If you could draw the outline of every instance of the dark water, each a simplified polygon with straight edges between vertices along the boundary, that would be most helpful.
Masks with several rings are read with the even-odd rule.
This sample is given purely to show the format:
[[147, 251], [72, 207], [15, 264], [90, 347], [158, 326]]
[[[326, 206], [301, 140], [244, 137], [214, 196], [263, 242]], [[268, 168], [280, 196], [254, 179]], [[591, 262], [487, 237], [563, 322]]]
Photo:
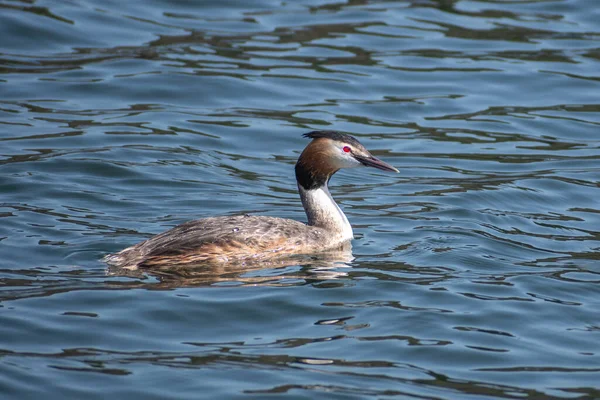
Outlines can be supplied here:
[[[596, 0], [356, 1], [72, 1], [0, 0], [0, 392], [3, 398], [101, 399], [296, 398], [348, 399], [374, 397], [457, 399], [510, 398], [600, 398], [600, 62], [600, 6]], [[315, 129], [333, 129], [354, 134], [378, 156], [402, 170], [397, 176], [373, 170], [344, 171], [332, 179], [332, 192], [354, 225], [353, 260], [300, 259], [296, 264], [245, 271], [226, 269], [180, 274], [131, 276], [109, 275], [99, 258], [186, 220], [204, 216], [249, 213], [304, 219], [293, 178], [293, 164], [306, 142], [300, 134]]]

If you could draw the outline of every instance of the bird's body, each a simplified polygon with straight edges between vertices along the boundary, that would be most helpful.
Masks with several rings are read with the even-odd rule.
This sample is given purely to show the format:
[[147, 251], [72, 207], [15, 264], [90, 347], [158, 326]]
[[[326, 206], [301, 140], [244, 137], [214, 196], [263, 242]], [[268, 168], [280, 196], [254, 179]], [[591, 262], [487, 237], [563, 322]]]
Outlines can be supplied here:
[[353, 238], [352, 228], [344, 214], [330, 195], [327, 184], [331, 176], [341, 168], [371, 166], [385, 170], [398, 172], [395, 168], [375, 158], [352, 136], [330, 131], [316, 131], [305, 135], [313, 140], [303, 152], [296, 165], [296, 176], [301, 199], [308, 218], [307, 224], [293, 220], [273, 217], [247, 215], [214, 217], [186, 222], [136, 245], [105, 257], [105, 261], [114, 266], [128, 269], [178, 266], [185, 264], [196, 265], [208, 263], [253, 262], [294, 254], [310, 254], [344, 246]]

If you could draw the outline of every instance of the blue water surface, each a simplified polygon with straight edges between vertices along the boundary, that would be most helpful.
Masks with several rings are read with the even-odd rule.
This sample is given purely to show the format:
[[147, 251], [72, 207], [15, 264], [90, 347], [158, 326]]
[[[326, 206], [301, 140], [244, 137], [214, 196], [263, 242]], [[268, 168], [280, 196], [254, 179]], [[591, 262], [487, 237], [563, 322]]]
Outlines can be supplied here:
[[[9, 399], [186, 399], [287, 398], [326, 399], [399, 398], [430, 399], [600, 399], [600, 8], [595, 0], [224, 1], [0, 0], [0, 396]], [[190, 219], [242, 213], [306, 219], [297, 194], [293, 165], [307, 142], [301, 134], [322, 128], [353, 134], [378, 157], [400, 169], [399, 175], [366, 168], [342, 171], [331, 180], [331, 192], [350, 219], [356, 236], [350, 257], [314, 256], [244, 268], [233, 266], [131, 273], [109, 270], [100, 258]]]

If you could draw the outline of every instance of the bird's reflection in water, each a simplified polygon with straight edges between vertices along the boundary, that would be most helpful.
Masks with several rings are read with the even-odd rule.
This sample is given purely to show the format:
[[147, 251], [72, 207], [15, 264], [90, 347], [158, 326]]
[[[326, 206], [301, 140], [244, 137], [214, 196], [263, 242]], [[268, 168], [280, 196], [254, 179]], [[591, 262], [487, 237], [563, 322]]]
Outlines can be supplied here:
[[206, 264], [193, 265], [172, 265], [160, 268], [144, 268], [130, 269], [111, 266], [107, 269], [107, 274], [111, 276], [119, 276], [145, 279], [151, 277], [159, 281], [151, 286], [155, 288], [169, 288], [220, 285], [278, 285], [295, 284], [299, 281], [318, 281], [339, 279], [348, 275], [339, 269], [349, 266], [353, 259], [350, 242], [341, 247], [337, 249], [310, 255], [295, 255], [277, 259], [259, 260], [255, 262]]

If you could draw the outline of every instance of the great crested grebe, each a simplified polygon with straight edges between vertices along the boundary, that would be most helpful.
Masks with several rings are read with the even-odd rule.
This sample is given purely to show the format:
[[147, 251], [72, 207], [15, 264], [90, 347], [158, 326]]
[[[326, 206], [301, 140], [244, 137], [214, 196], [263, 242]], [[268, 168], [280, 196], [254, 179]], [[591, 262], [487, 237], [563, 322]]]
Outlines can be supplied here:
[[396, 168], [372, 156], [364, 146], [352, 136], [333, 131], [313, 131], [302, 136], [312, 139], [300, 156], [295, 166], [295, 174], [302, 203], [308, 218], [307, 224], [293, 220], [266, 216], [225, 216], [189, 221], [117, 253], [107, 255], [104, 259], [108, 264], [121, 268], [134, 269], [141, 267], [167, 267], [171, 265], [238, 262], [244, 263], [295, 254], [311, 254], [339, 247], [353, 239], [353, 230], [345, 215], [333, 199], [328, 189], [328, 183], [332, 175], [340, 169], [364, 166], [377, 168], [386, 171], [399, 172]]

